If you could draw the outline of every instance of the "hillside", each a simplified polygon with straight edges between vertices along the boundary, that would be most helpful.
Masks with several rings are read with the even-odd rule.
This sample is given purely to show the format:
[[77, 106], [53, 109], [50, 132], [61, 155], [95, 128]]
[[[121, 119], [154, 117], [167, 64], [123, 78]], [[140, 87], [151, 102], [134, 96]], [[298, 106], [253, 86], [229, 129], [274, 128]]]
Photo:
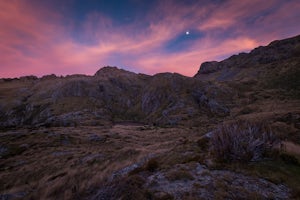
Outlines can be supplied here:
[[[236, 96], [233, 99], [234, 108], [231, 109], [230, 114], [232, 118], [238, 117], [239, 118], [254, 120], [262, 120], [274, 125], [275, 129], [280, 129], [279, 133], [283, 131], [287, 134], [291, 134], [298, 138], [294, 138], [298, 143], [300, 142], [299, 135], [300, 104], [299, 100], [300, 96], [300, 35], [292, 38], [271, 42], [268, 46], [256, 48], [249, 53], [241, 53], [230, 57], [222, 61], [218, 62], [215, 61], [202, 63], [199, 70], [194, 78], [214, 83], [223, 88], [236, 92]], [[288, 127], [283, 122], [293, 125]]]
[[[80, 75], [71, 75], [64, 77], [49, 75], [39, 78], [32, 76], [0, 79], [0, 199], [241, 199], [297, 199], [300, 195], [300, 78], [300, 35], [292, 38], [271, 42], [268, 46], [256, 48], [250, 52], [234, 55], [220, 62], [214, 61], [202, 63], [195, 77], [187, 77], [174, 73], [163, 73], [152, 75], [138, 74], [114, 67], [107, 66], [100, 69], [92, 76]], [[231, 138], [234, 145], [229, 147]]]
[[181, 124], [197, 117], [223, 116], [228, 115], [228, 110], [227, 105], [230, 100], [227, 92], [215, 85], [208, 84], [196, 79], [190, 78], [177, 74], [166, 73], [149, 76], [141, 74], [137, 74], [113, 67], [103, 67], [93, 76], [74, 75], [65, 77], [43, 77], [39, 79], [34, 77], [23, 77], [19, 79], [2, 79], [0, 86], [1, 100], [0, 98], [1, 127], [7, 127], [32, 125], [43, 126], [59, 126], [92, 125], [107, 124], [122, 121], [129, 121], [134, 122], [167, 125]]
[[203, 63], [194, 78], [185, 77], [179, 74], [165, 73], [150, 76], [142, 74], [137, 74], [113, 67], [104, 67], [97, 71], [94, 76], [74, 75], [63, 77], [58, 77], [51, 75], [40, 78], [32, 76], [10, 79], [0, 79], [0, 123], [1, 127], [44, 126], [110, 125], [119, 122], [130, 122], [161, 125], [179, 125], [196, 126], [202, 124], [216, 124], [226, 118], [235, 118], [243, 114], [260, 113], [260, 116], [270, 115], [270, 112], [277, 112], [277, 118], [283, 117], [288, 113], [293, 117], [292, 121], [299, 119], [299, 99], [300, 95], [299, 82], [300, 35], [293, 38], [271, 42], [267, 47], [258, 47], [250, 52], [232, 56], [220, 62], [213, 61]]

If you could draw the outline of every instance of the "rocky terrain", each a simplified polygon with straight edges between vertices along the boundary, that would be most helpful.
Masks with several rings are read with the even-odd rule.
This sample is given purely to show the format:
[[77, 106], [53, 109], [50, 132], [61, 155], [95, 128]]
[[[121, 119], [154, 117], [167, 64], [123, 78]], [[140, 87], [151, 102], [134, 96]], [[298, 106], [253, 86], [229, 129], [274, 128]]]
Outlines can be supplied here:
[[[138, 74], [113, 67], [104, 67], [98, 70], [94, 76], [76, 75], [61, 77], [50, 75], [39, 78], [32, 76], [0, 79], [0, 199], [297, 199], [300, 195], [300, 87], [300, 35], [292, 38], [271, 42], [268, 46], [256, 48], [249, 53], [240, 53], [219, 62], [215, 61], [203, 63], [195, 77], [187, 77], [174, 73], [164, 73], [153, 75]], [[274, 138], [271, 148], [256, 161], [235, 160], [219, 161], [213, 148], [213, 135], [222, 124], [239, 124], [239, 121], [262, 123], [270, 129]], [[254, 130], [254, 126], [247, 129]], [[255, 129], [261, 131], [265, 129]]]
[[[167, 73], [163, 74], [158, 74], [153, 77], [141, 74], [137, 74], [112, 67], [104, 67], [93, 76], [74, 75], [61, 78], [56, 76], [38, 78], [32, 77], [25, 77], [18, 79], [2, 79], [1, 88], [1, 127], [7, 127], [22, 126], [26, 125], [33, 126], [54, 126], [95, 125], [111, 123], [122, 121], [131, 121], [144, 123], [167, 124], [173, 125], [187, 121], [201, 113], [201, 117], [207, 117], [211, 115], [222, 116], [228, 115], [229, 111], [227, 107], [230, 102], [230, 97], [227, 92], [213, 84], [206, 84], [199, 80], [182, 76], [183, 75]], [[217, 101], [223, 99], [221, 103]]]

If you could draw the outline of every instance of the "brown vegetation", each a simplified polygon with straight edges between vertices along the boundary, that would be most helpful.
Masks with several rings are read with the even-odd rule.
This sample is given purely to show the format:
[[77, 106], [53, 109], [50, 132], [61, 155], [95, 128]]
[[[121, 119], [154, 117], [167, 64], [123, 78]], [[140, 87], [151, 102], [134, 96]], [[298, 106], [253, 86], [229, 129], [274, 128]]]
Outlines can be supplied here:
[[262, 159], [266, 156], [267, 152], [271, 151], [276, 141], [274, 136], [271, 130], [267, 126], [263, 124], [246, 122], [240, 121], [222, 125], [217, 128], [217, 130], [213, 132], [211, 140], [211, 152], [215, 158], [219, 161], [227, 162], [234, 161], [246, 162], [253, 161], [257, 161]]

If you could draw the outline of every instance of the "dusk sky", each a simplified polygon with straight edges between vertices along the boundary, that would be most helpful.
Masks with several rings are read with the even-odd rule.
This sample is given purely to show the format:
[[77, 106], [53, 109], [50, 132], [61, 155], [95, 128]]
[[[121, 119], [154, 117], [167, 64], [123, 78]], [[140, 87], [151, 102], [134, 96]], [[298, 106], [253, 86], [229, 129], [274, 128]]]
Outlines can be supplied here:
[[100, 68], [107, 65], [114, 66], [138, 73], [153, 74], [163, 72], [176, 72], [188, 76], [193, 76], [198, 70], [201, 63], [205, 61], [217, 60], [218, 61], [240, 52], [246, 52], [260, 45], [266, 45], [273, 40], [286, 38], [300, 34], [300, 0], [294, 0], [176, 0], [55, 0], [0, 0], [0, 77], [18, 77], [28, 75], [42, 76], [48, 74], [64, 75], [71, 74], [85, 74], [92, 75]]

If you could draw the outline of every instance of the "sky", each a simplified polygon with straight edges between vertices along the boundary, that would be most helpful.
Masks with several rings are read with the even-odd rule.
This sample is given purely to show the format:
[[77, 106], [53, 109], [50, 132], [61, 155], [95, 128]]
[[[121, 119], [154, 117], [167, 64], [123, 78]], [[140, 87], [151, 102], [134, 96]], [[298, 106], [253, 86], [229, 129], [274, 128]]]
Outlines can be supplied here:
[[215, 60], [220, 61], [234, 54], [242, 52], [248, 52], [257, 46], [266, 45], [274, 40], [300, 35], [300, 0], [294, 0], [170, 0], [0, 0], [0, 78], [17, 77], [28, 75], [35, 75], [40, 77], [47, 74], [65, 75], [72, 74], [83, 74], [92, 75], [103, 66], [115, 66], [130, 71], [152, 75], [163, 72], [175, 72], [188, 76], [192, 76], [196, 74], [202, 62]]

